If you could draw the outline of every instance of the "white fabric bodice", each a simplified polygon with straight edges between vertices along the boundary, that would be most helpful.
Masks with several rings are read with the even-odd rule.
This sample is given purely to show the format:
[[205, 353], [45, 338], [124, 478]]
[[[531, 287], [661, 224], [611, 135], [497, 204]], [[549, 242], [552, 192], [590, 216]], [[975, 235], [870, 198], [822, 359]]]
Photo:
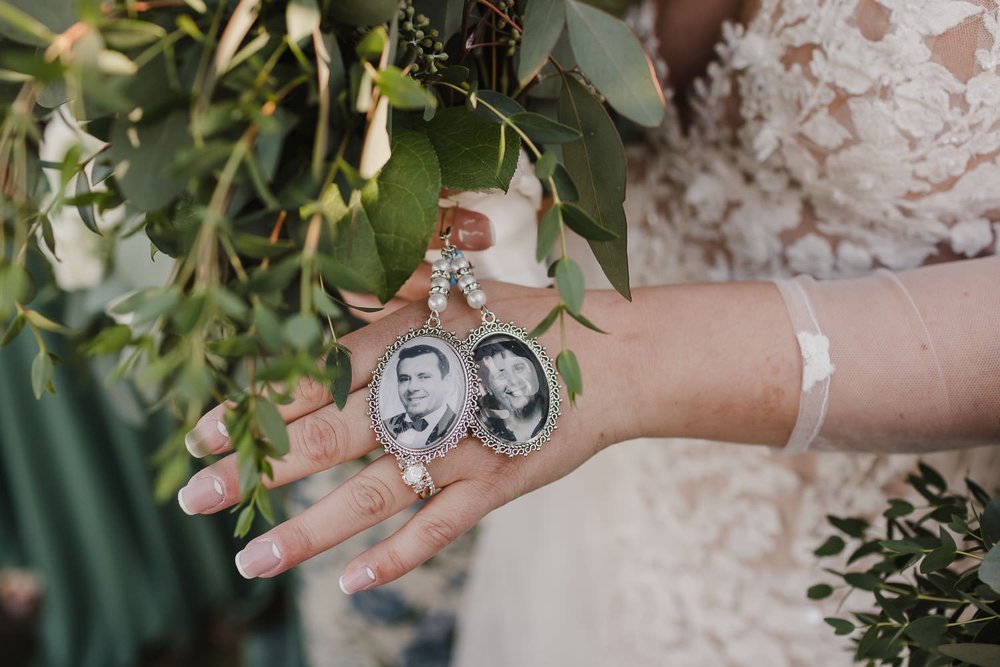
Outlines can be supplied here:
[[[694, 89], [687, 128], [674, 108], [644, 145], [630, 148], [628, 202], [631, 264], [634, 284], [781, 277], [805, 272], [820, 278], [859, 276], [882, 266], [896, 271], [936, 261], [996, 252], [1000, 226], [1000, 12], [996, 3], [933, 0], [766, 0], [748, 26], [726, 24], [716, 60]], [[821, 621], [835, 612], [840, 595], [822, 605], [805, 599], [808, 586], [830, 579], [812, 552], [831, 533], [826, 514], [878, 517], [888, 498], [904, 494], [903, 478], [916, 464], [916, 457], [823, 453], [781, 459], [760, 448], [676, 440], [644, 441], [611, 447], [566, 479], [508, 505], [487, 518], [461, 621], [457, 665], [621, 664], [659, 666], [840, 666], [852, 664], [849, 644]], [[1000, 450], [993, 448], [924, 456], [957, 486], [968, 473], [988, 487], [1000, 480]], [[648, 34], [653, 24], [651, 6], [644, 7], [638, 23]], [[846, 609], [866, 603], [853, 595]]]
[[807, 272], [819, 278], [860, 276], [881, 265], [897, 271], [937, 260], [995, 252], [1000, 227], [1000, 13], [992, 0], [972, 2], [935, 0], [766, 0], [749, 26], [726, 24], [716, 60], [694, 90], [690, 126], [685, 133], [674, 116], [630, 157], [629, 213], [634, 224], [632, 262], [638, 284], [670, 280], [758, 278]]

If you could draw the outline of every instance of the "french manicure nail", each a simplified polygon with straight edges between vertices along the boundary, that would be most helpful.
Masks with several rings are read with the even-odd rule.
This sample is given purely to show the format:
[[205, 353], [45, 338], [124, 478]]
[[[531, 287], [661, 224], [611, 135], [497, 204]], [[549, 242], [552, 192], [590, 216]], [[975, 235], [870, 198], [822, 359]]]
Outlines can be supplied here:
[[219, 479], [212, 475], [207, 474], [191, 480], [186, 486], [179, 490], [177, 498], [179, 506], [189, 515], [193, 515], [210, 511], [222, 504], [225, 499], [224, 487]]
[[471, 216], [458, 220], [456, 224], [456, 234], [458, 242], [465, 250], [484, 250], [494, 245], [494, 234], [492, 221], [484, 216]]
[[226, 443], [220, 439], [220, 435], [224, 438], [228, 438], [228, 431], [221, 420], [213, 421], [207, 420], [198, 424], [184, 436], [185, 446], [191, 455], [199, 458], [220, 450]]
[[376, 577], [374, 571], [369, 567], [363, 566], [349, 570], [342, 575], [339, 580], [339, 586], [344, 593], [349, 595], [368, 587], [375, 582]]
[[261, 576], [272, 570], [281, 563], [281, 553], [274, 541], [269, 539], [264, 539], [250, 544], [236, 555], [235, 559], [236, 567], [243, 577], [249, 579]]

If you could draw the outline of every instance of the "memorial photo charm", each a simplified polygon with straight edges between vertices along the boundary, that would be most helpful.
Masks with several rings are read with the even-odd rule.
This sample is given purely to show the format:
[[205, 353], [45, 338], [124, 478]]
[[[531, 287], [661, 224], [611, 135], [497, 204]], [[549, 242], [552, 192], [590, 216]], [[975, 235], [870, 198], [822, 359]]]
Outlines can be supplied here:
[[542, 345], [527, 335], [527, 331], [512, 323], [504, 324], [486, 320], [483, 325], [471, 331], [465, 342], [472, 354], [478, 378], [475, 394], [477, 405], [472, 426], [473, 432], [489, 447], [508, 456], [523, 455], [539, 450], [550, 438], [560, 412], [561, 398], [555, 368]]
[[369, 413], [376, 437], [388, 453], [395, 455], [403, 472], [418, 482], [416, 465], [444, 455], [465, 436], [475, 411], [478, 382], [470, 351], [453, 333], [429, 324], [420, 329], [411, 329], [389, 346], [376, 367], [370, 384]]

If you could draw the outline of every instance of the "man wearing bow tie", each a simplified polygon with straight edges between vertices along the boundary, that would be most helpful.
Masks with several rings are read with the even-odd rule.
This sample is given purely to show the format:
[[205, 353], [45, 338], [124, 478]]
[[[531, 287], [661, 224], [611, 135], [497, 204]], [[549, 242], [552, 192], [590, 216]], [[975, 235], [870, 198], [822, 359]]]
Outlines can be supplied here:
[[409, 449], [422, 449], [433, 445], [448, 432], [456, 418], [456, 413], [444, 402], [448, 392], [448, 383], [451, 378], [449, 363], [445, 355], [435, 347], [419, 343], [404, 348], [400, 351], [397, 371], [398, 392], [405, 411], [383, 422], [398, 444]]

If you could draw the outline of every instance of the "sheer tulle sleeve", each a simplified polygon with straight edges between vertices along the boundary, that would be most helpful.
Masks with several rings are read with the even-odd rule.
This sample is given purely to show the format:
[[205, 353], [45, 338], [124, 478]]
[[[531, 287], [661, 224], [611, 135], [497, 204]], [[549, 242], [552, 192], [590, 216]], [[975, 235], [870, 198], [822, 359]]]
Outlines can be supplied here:
[[995, 256], [929, 266], [901, 273], [882, 270], [862, 279], [819, 282], [807, 277], [777, 282], [794, 325], [803, 359], [802, 388], [798, 420], [785, 451], [792, 454], [809, 448], [882, 452], [918, 452], [1000, 442], [1000, 257]]

